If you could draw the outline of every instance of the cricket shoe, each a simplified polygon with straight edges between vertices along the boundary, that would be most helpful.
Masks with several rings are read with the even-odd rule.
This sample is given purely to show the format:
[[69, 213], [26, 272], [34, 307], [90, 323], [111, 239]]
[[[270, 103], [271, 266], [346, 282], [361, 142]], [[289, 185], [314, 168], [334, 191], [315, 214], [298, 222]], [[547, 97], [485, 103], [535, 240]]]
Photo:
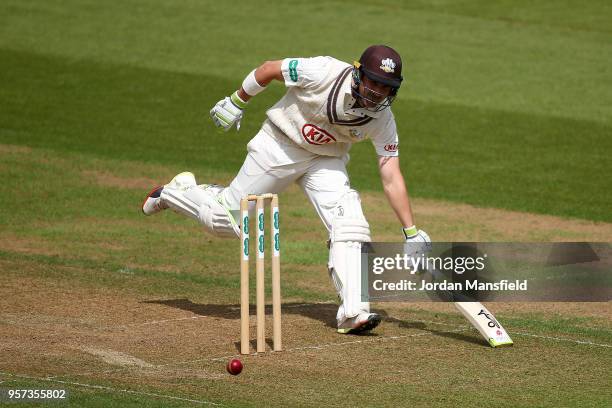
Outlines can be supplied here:
[[375, 313], [368, 313], [364, 312], [354, 317], [345, 319], [343, 322], [338, 325], [337, 332], [343, 334], [358, 334], [367, 332], [377, 327], [380, 323], [382, 319], [381, 316]]
[[142, 210], [145, 215], [152, 215], [170, 207], [162, 200], [161, 194], [164, 188], [167, 187], [180, 190], [184, 190], [192, 186], [196, 185], [195, 176], [190, 172], [184, 172], [175, 176], [169, 183], [164, 186], [158, 186], [152, 189], [146, 197], [142, 205]]
[[142, 211], [146, 216], [151, 215], [159, 212], [169, 207], [163, 203], [161, 197], [161, 193], [163, 189], [163, 186], [157, 186], [150, 191], [143, 202], [142, 207]]

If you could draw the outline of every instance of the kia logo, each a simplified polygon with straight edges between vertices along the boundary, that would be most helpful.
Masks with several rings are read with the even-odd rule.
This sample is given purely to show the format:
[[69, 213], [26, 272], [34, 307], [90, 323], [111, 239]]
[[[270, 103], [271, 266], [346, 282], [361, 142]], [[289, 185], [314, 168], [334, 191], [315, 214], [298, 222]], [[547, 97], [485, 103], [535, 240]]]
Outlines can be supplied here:
[[306, 142], [313, 145], [322, 145], [336, 142], [336, 139], [330, 134], [326, 131], [314, 125], [310, 124], [305, 124], [302, 128], [302, 134]]
[[397, 151], [398, 148], [398, 144], [388, 144], [384, 146], [384, 150], [387, 151], [392, 152]]

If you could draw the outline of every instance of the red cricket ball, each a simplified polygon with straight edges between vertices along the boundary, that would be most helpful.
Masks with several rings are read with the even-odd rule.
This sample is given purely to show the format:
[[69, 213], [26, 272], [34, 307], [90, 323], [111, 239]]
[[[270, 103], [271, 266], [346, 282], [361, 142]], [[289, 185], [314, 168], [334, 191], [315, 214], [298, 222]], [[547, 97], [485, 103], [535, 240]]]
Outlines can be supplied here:
[[227, 364], [226, 368], [228, 372], [232, 375], [236, 375], [240, 374], [243, 368], [243, 366], [242, 362], [238, 359], [231, 359]]

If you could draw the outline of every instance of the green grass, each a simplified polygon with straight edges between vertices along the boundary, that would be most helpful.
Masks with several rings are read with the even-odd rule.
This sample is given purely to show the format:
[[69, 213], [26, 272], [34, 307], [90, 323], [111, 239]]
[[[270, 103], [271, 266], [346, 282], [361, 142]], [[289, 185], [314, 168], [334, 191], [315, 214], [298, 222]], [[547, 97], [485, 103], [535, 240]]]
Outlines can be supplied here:
[[[20, 407], [33, 407], [48, 406], [52, 407], [63, 406], [71, 406], [104, 407], [153, 407], [185, 407], [201, 405], [206, 402], [196, 402], [198, 398], [178, 397], [184, 400], [176, 399], [174, 395], [162, 395], [152, 391], [148, 394], [158, 394], [156, 395], [147, 395], [146, 391], [115, 388], [99, 384], [91, 384], [79, 385], [67, 383], [60, 381], [48, 381], [36, 379], [28, 379], [17, 377], [4, 377], [10, 379], [2, 384], [4, 389], [22, 390], [26, 389], [37, 390], [67, 390], [66, 400], [46, 400], [42, 402], [11, 402]], [[186, 400], [196, 400], [191, 402]]]
[[[183, 2], [180, 6], [157, 2], [125, 2], [113, 5], [82, 2], [5, 3], [0, 38], [0, 64], [5, 84], [1, 90], [0, 141], [122, 159], [140, 160], [209, 172], [236, 173], [244, 157], [246, 141], [255, 134], [266, 110], [284, 91], [277, 83], [250, 105], [240, 133], [217, 134], [206, 114], [211, 105], [238, 85], [247, 71], [266, 59], [292, 55], [331, 54], [350, 62], [371, 41], [375, 26], [384, 22], [385, 31], [376, 40], [389, 42], [403, 53], [406, 63], [406, 84], [395, 107], [402, 145], [402, 165], [414, 196], [610, 222], [611, 195], [604, 174], [612, 173], [612, 161], [607, 153], [612, 147], [612, 58], [611, 33], [604, 23], [609, 7], [603, 2], [578, 7], [575, 3], [539, 2], [537, 6], [507, 2], [494, 7], [485, 2], [390, 3], [377, 2], [357, 8], [312, 3], [262, 9], [248, 3], [217, 6], [213, 3]], [[362, 143], [354, 148], [350, 167], [353, 184], [363, 190], [380, 190], [371, 146]], [[346, 46], [323, 40], [347, 35], [350, 30], [353, 38]], [[334, 24], [323, 23], [334, 14]], [[360, 22], [359, 29], [346, 30]], [[278, 22], [273, 29], [266, 21]]]
[[[170, 213], [144, 219], [138, 209], [146, 188], [184, 170], [192, 170], [201, 182], [228, 183], [243, 161], [248, 140], [256, 133], [268, 109], [285, 91], [276, 83], [250, 103], [240, 132], [218, 133], [207, 115], [212, 104], [238, 87], [245, 74], [264, 60], [292, 56], [332, 55], [350, 62], [371, 42], [390, 43], [404, 56], [406, 81], [393, 108], [401, 137], [401, 161], [412, 196], [612, 223], [609, 176], [612, 172], [612, 10], [607, 1], [369, 1], [358, 6], [339, 1], [281, 2], [146, 1], [100, 2], [91, 0], [29, 1], [6, 0], [0, 6], [0, 208], [1, 328], [0, 372], [24, 373], [40, 379], [0, 376], [1, 386], [59, 387], [39, 378], [56, 373], [68, 381], [219, 402], [226, 406], [398, 405], [398, 400], [421, 406], [608, 406], [611, 399], [607, 387], [609, 348], [514, 335], [516, 348], [489, 350], [473, 330], [451, 334], [439, 328], [466, 324], [458, 314], [378, 304], [390, 319], [379, 330], [385, 341], [367, 338], [348, 347], [299, 348], [347, 341], [332, 332], [335, 305], [314, 303], [336, 300], [326, 272], [326, 236], [315, 213], [296, 189], [283, 196], [283, 296], [286, 306], [288, 343], [297, 350], [268, 358], [248, 357], [246, 374], [238, 377], [199, 377], [223, 372], [223, 363], [210, 358], [235, 353], [229, 333], [238, 323], [225, 315], [236, 314], [238, 282], [236, 245], [203, 235], [193, 222]], [[510, 331], [611, 344], [610, 323], [598, 314], [579, 316], [561, 305], [559, 313], [531, 310], [496, 315]], [[71, 385], [71, 403], [80, 406], [194, 406], [190, 402]], [[351, 151], [350, 180], [369, 202], [381, 190], [372, 146], [358, 143]], [[195, 363], [150, 371], [112, 366], [83, 353], [74, 343], [121, 350], [159, 365], [177, 359]], [[388, 237], [395, 222], [389, 208], [375, 214], [377, 235]], [[154, 327], [140, 323], [159, 318], [172, 320], [193, 313], [199, 318]], [[451, 235], [456, 227], [425, 212], [433, 228]], [[567, 239], [574, 233], [561, 227], [542, 233]], [[508, 240], [512, 232], [474, 231]], [[83, 308], [65, 311], [71, 301]], [[97, 301], [117, 308], [99, 309]]]

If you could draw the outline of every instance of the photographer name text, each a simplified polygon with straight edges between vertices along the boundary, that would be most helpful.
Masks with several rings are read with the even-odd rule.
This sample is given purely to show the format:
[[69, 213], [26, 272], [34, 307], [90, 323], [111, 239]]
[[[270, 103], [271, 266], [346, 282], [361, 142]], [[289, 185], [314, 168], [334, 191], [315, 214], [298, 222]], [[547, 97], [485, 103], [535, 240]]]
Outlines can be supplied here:
[[467, 290], [490, 291], [527, 291], [528, 280], [520, 280], [510, 281], [505, 279], [494, 282], [484, 282], [476, 280], [466, 280], [463, 282], [451, 282], [447, 281], [433, 282], [429, 282], [423, 281], [417, 282], [403, 279], [395, 282], [386, 282], [382, 280], [374, 280], [372, 283], [372, 288], [377, 291], [434, 291], [438, 290], [447, 291], [460, 291]]

